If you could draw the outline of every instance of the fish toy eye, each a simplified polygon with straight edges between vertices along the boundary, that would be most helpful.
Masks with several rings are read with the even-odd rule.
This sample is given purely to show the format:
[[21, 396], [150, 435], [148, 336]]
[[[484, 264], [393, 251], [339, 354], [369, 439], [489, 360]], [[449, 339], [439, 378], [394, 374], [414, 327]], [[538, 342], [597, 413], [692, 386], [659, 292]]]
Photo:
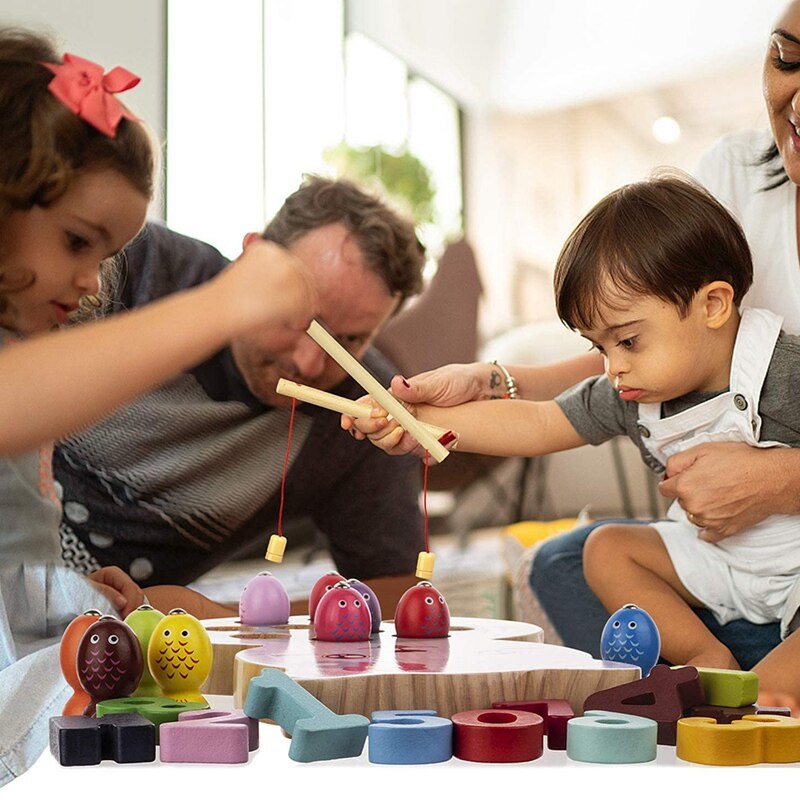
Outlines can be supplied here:
[[425, 599], [425, 603], [429, 605], [433, 605], [434, 601], [432, 597], [426, 597]]
[[333, 587], [333, 585], [326, 585], [325, 587], [325, 591], [327, 592], [331, 590]]
[[612, 627], [616, 629], [620, 627], [621, 624], [619, 620], [615, 620], [613, 623]]
[[187, 629], [183, 629], [181, 632], [181, 638], [185, 638], [189, 637], [190, 633]]
[[628, 624], [628, 628], [632, 630], [636, 629], [637, 625], [638, 624], [634, 621], [630, 621]]
[[171, 633], [169, 629], [164, 629], [163, 634], [166, 637], [170, 637], [171, 635]]
[[93, 634], [90, 638], [90, 643], [95, 644], [99, 643], [100, 639], [99, 635], [97, 634]]
[[354, 600], [354, 606], [357, 608], [361, 607], [361, 603], [359, 599], [355, 599], [357, 600]]
[[440, 595], [439, 598], [438, 597], [440, 603], [443, 604], [445, 603], [443, 596]]
[[108, 640], [109, 644], [114, 645], [116, 645], [119, 641], [119, 637], [115, 634], [113, 634], [109, 636]]
[[347, 604], [346, 601], [347, 600], [342, 599], [338, 601], [338, 605], [342, 608], [345, 608]]
[[370, 598], [368, 594], [366, 593], [364, 593], [363, 596], [365, 600], [369, 601]]

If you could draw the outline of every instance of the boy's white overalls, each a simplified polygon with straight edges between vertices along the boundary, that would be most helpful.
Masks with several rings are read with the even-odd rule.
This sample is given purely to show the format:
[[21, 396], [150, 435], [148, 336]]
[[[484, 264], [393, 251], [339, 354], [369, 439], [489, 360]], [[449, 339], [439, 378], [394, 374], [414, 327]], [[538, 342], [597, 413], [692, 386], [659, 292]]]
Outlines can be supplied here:
[[[698, 529], [689, 522], [683, 509], [676, 500], [668, 510], [668, 520], [652, 523], [663, 540], [676, 571], [684, 586], [714, 614], [722, 625], [740, 617], [759, 624], [780, 621], [782, 638], [787, 636], [800, 622], [794, 620], [800, 604], [800, 516], [776, 515], [741, 533], [713, 545], [698, 539]], [[783, 443], [758, 441], [761, 425], [758, 403], [783, 319], [764, 309], [744, 309], [742, 315], [733, 354], [728, 391], [673, 416], [661, 419], [661, 404], [639, 404], [639, 432], [647, 449], [664, 465], [671, 455], [705, 442], [745, 442], [756, 447], [786, 447]], [[796, 402], [797, 398], [786, 398], [786, 402]]]

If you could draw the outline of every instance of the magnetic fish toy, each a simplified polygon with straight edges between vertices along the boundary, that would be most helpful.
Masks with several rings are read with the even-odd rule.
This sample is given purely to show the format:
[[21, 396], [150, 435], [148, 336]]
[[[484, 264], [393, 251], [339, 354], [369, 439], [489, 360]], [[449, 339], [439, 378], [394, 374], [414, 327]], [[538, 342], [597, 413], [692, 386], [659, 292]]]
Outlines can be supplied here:
[[137, 687], [143, 671], [143, 658], [138, 639], [129, 626], [114, 617], [102, 616], [85, 631], [78, 647], [76, 662], [80, 684], [91, 697], [91, 702], [83, 712], [85, 716], [94, 717], [97, 701], [129, 697]]
[[264, 571], [258, 574], [247, 583], [240, 596], [239, 611], [240, 620], [242, 624], [256, 626], [268, 626], [288, 623], [290, 611], [290, 600], [288, 594], [280, 581], [269, 572]]
[[448, 636], [450, 628], [450, 616], [448, 607], [441, 593], [428, 581], [420, 581], [403, 594], [397, 604], [394, 622], [397, 636], [404, 638], [439, 638]]
[[380, 630], [382, 615], [380, 603], [375, 593], [368, 585], [357, 579], [348, 579], [347, 582], [350, 586], [358, 591], [364, 598], [370, 611], [372, 623], [371, 632], [377, 634]]
[[309, 597], [309, 618], [313, 624], [316, 609], [323, 596], [335, 586], [337, 582], [344, 581], [344, 577], [335, 572], [330, 572], [320, 577], [315, 583], [311, 590]]
[[604, 627], [601, 636], [601, 657], [606, 660], [620, 662], [640, 667], [643, 678], [648, 676], [658, 660], [660, 652], [660, 637], [658, 629], [652, 617], [644, 610], [633, 604], [627, 604], [610, 616]]
[[213, 656], [211, 641], [207, 632], [196, 618], [178, 607], [170, 611], [156, 626], [151, 636], [148, 648], [148, 662], [155, 681], [159, 684], [165, 697], [184, 702], [206, 702], [199, 690], [210, 673]]
[[372, 625], [371, 615], [366, 600], [360, 592], [353, 588], [346, 581], [336, 582], [332, 589], [324, 594], [316, 609], [314, 620], [315, 639], [326, 641], [345, 642], [366, 641], [370, 637]]
[[66, 681], [73, 690], [73, 694], [67, 701], [62, 710], [62, 716], [80, 716], [91, 702], [91, 697], [82, 686], [78, 677], [77, 664], [77, 654], [81, 639], [88, 628], [100, 619], [102, 613], [95, 609], [91, 609], [72, 620], [66, 628], [61, 638], [60, 651], [60, 664], [62, 673]]
[[141, 679], [138, 686], [133, 695], [140, 697], [158, 697], [161, 693], [160, 688], [154, 679], [150, 670], [147, 656], [150, 638], [157, 624], [165, 615], [150, 605], [141, 605], [126, 617], [125, 622], [133, 631], [139, 641], [143, 656], [143, 670]]

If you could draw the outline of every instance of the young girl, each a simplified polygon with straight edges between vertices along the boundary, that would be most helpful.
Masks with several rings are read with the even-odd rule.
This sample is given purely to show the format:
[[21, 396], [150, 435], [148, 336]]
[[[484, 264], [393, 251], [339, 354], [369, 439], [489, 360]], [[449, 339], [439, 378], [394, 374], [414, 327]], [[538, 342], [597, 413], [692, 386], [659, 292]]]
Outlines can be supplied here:
[[[298, 263], [285, 250], [262, 241], [254, 242], [237, 262], [215, 280], [135, 312], [94, 325], [80, 325], [50, 336], [38, 336], [65, 324], [100, 290], [100, 265], [124, 247], [141, 229], [153, 190], [154, 160], [148, 133], [113, 94], [139, 80], [119, 67], [103, 77], [101, 68], [71, 55], [61, 60], [46, 40], [23, 31], [0, 30], [0, 346], [0, 418], [14, 423], [0, 425], [0, 456], [14, 457], [0, 471], [4, 527], [0, 552], [22, 558], [53, 559], [59, 554], [54, 525], [61, 512], [49, 481], [49, 450], [30, 450], [92, 421], [119, 404], [222, 348], [231, 338], [262, 326], [302, 328], [311, 316], [313, 292]], [[31, 489], [37, 501], [29, 502], [26, 495]]]
[[[800, 447], [800, 417], [795, 400], [800, 390], [800, 338], [781, 333], [781, 318], [762, 309], [737, 310], [752, 281], [752, 262], [739, 225], [708, 193], [687, 181], [665, 177], [623, 187], [600, 202], [573, 231], [559, 256], [554, 277], [559, 318], [591, 342], [605, 357], [606, 376], [588, 379], [549, 402], [476, 402], [449, 408], [417, 406], [419, 418], [458, 432], [458, 449], [500, 455], [537, 455], [602, 442], [616, 435], [627, 435], [638, 445], [648, 466], [660, 472], [671, 455], [703, 441], [744, 441], [756, 447]], [[610, 612], [631, 601], [651, 612], [662, 635], [662, 656], [672, 663], [738, 669], [732, 655], [693, 614], [692, 607], [708, 607], [722, 622], [741, 617], [760, 623], [780, 620], [785, 641], [754, 668], [765, 693], [787, 692], [800, 697], [800, 676], [790, 665], [800, 654], [800, 634], [790, 635], [798, 624], [800, 555], [797, 543], [798, 517], [773, 517], [753, 529], [715, 544], [700, 540], [694, 518], [675, 503], [667, 520], [648, 525], [606, 525], [594, 531], [586, 545], [586, 580]], [[344, 420], [386, 450], [397, 450], [405, 432], [378, 410], [373, 420]]]
[[[263, 328], [305, 329], [314, 311], [314, 294], [301, 264], [280, 247], [255, 241], [233, 265], [212, 282], [111, 320], [49, 332], [67, 325], [100, 290], [100, 268], [140, 231], [153, 190], [155, 154], [145, 128], [115, 96], [139, 81], [121, 67], [104, 75], [102, 67], [75, 56], [59, 57], [49, 41], [28, 31], [0, 28], [0, 394], [0, 716], [0, 785], [27, 767], [44, 745], [48, 713], [58, 713], [67, 687], [59, 676], [57, 647], [40, 648], [57, 639], [66, 624], [89, 606], [125, 613], [143, 601], [142, 591], [129, 577], [116, 568], [100, 569], [92, 582], [59, 566], [60, 552], [57, 530], [61, 509], [51, 475], [51, 440], [92, 422], [111, 409], [221, 349], [231, 338]], [[154, 587], [150, 599], [162, 606], [184, 604], [203, 613], [206, 599], [179, 588]]]

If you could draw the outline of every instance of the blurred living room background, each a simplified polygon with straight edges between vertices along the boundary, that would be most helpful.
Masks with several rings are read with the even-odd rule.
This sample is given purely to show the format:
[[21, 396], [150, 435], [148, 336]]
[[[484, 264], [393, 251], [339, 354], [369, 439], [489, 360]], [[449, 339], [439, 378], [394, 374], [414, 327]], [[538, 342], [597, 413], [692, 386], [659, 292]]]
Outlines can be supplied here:
[[[702, 153], [726, 132], [767, 125], [760, 88], [761, 60], [771, 27], [785, 0], [674, 0], [670, 4], [624, 0], [136, 0], [3, 0], [0, 22], [49, 30], [69, 50], [111, 67], [121, 63], [144, 79], [125, 99], [163, 142], [163, 187], [151, 213], [179, 231], [205, 240], [235, 258], [246, 230], [259, 230], [306, 173], [344, 174], [379, 183], [416, 218], [430, 257], [425, 294], [392, 321], [377, 342], [407, 375], [447, 362], [497, 359], [506, 364], [544, 363], [585, 351], [588, 345], [556, 321], [551, 286], [553, 265], [564, 239], [583, 214], [607, 192], [667, 164], [691, 172]], [[577, 516], [658, 516], [665, 506], [632, 444], [617, 442], [542, 459], [496, 460], [458, 456], [448, 469], [432, 469], [431, 513], [463, 546], [475, 529]], [[517, 538], [525, 545], [537, 540], [539, 529], [526, 529]]]

